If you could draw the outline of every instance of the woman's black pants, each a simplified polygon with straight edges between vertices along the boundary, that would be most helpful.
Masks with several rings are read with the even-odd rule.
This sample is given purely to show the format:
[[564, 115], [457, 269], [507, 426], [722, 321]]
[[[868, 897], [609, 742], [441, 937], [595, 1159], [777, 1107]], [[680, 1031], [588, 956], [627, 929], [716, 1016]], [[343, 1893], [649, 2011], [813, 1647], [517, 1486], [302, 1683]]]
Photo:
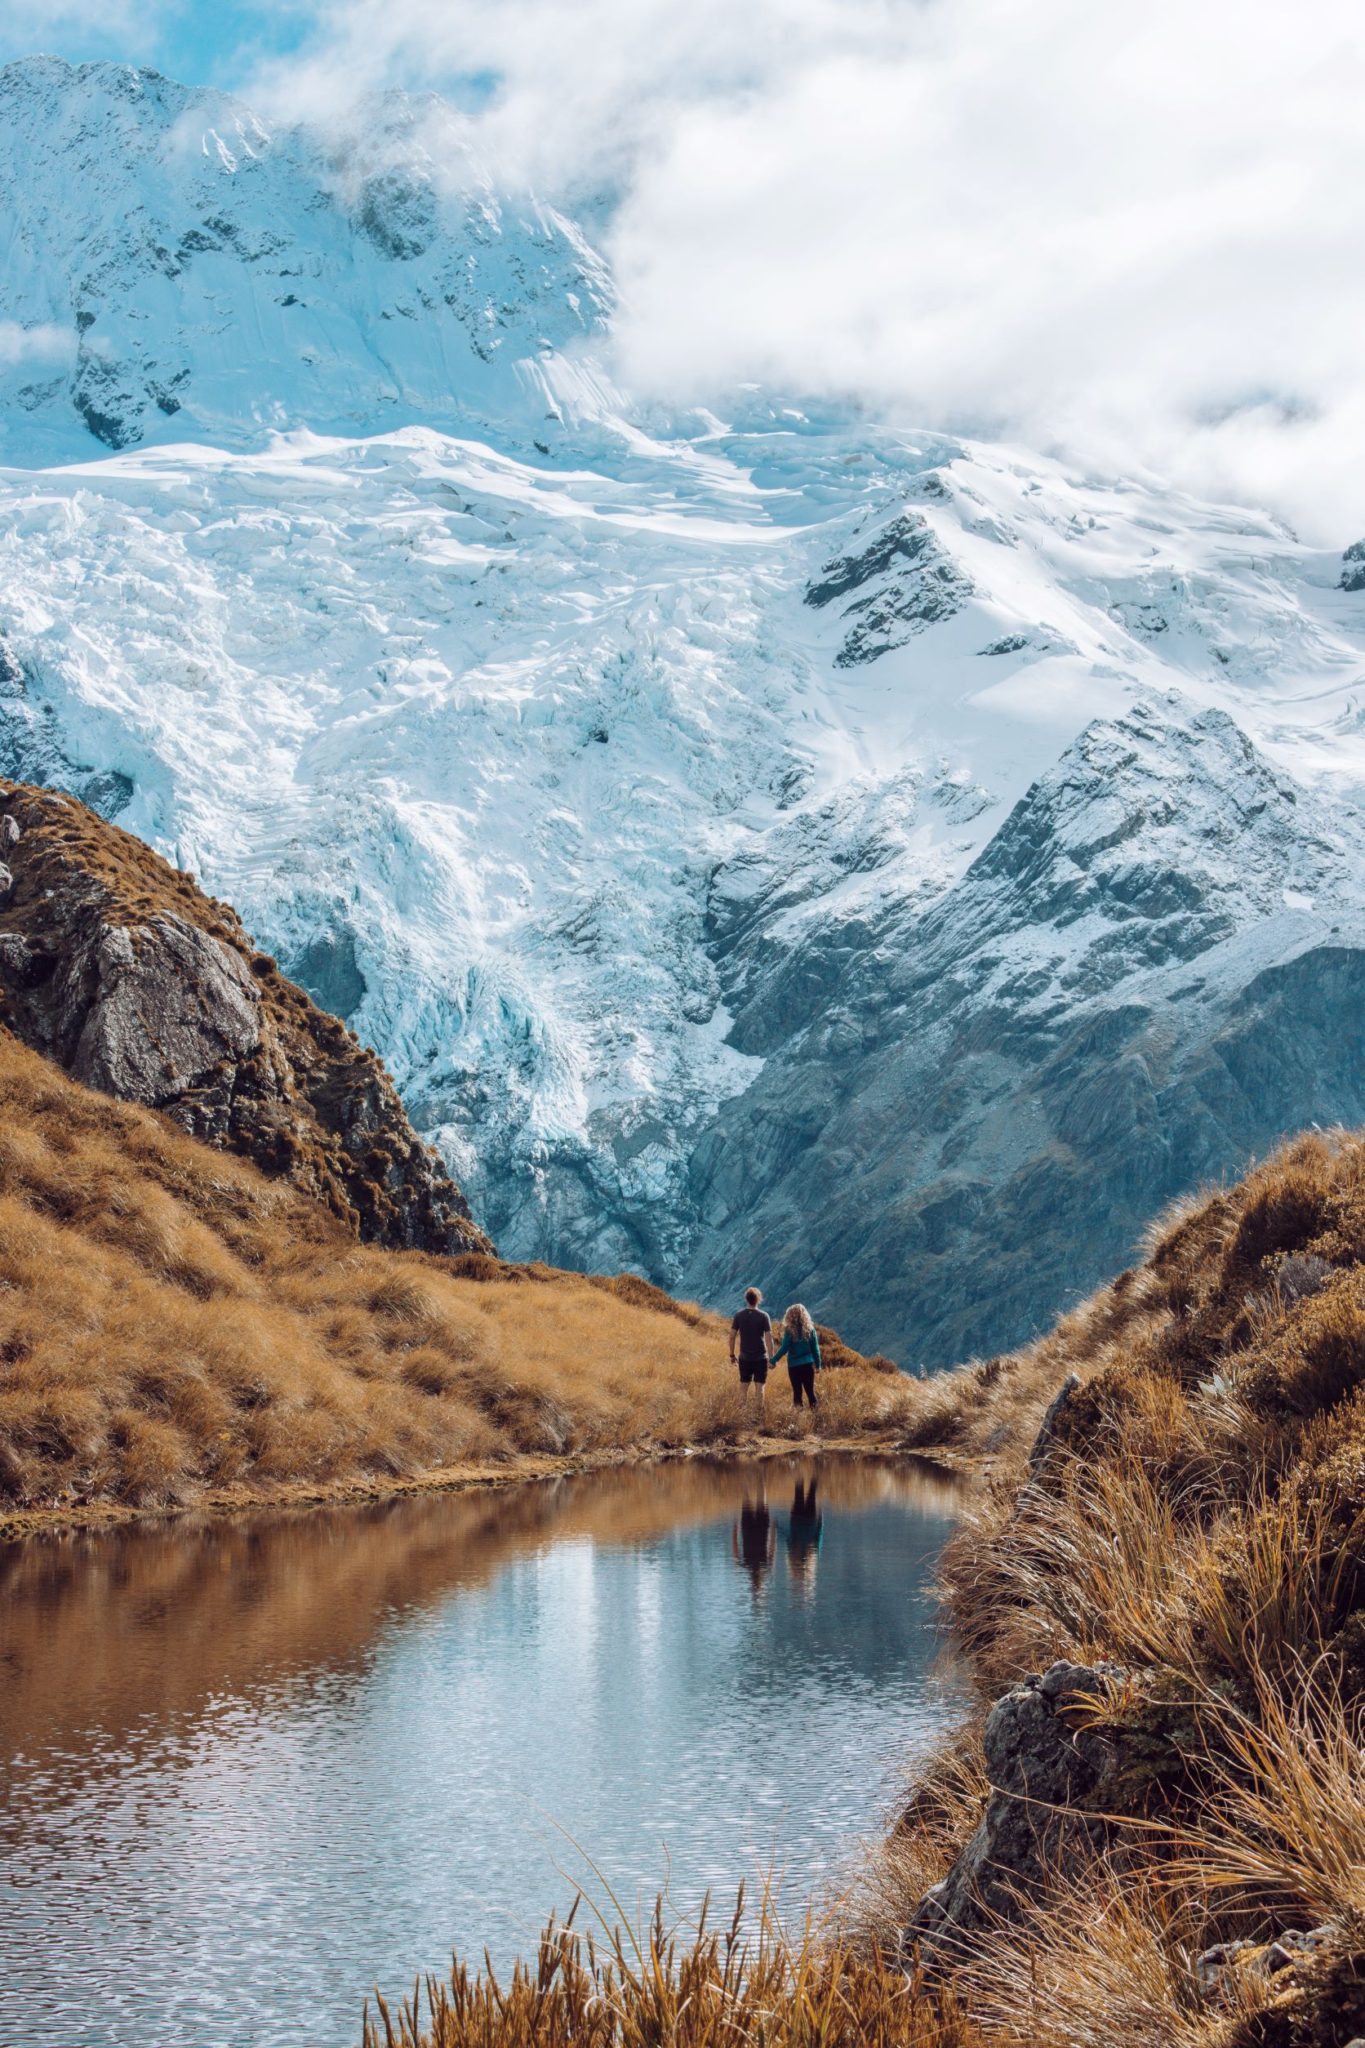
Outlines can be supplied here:
[[789, 1365], [788, 1370], [792, 1390], [794, 1407], [801, 1407], [803, 1394], [812, 1409], [818, 1405], [815, 1389], [815, 1368], [813, 1362], [800, 1365]]

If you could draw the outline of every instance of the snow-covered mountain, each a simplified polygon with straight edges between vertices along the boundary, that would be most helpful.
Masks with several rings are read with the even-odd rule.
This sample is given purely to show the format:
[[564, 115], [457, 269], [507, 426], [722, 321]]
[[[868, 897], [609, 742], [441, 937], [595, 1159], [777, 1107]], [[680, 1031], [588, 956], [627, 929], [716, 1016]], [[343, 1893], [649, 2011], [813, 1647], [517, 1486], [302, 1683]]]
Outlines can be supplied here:
[[0, 769], [77, 788], [228, 896], [291, 972], [379, 1047], [504, 1252], [643, 1271], [718, 1300], [752, 1276], [776, 1295], [804, 1294], [853, 1338], [928, 1363], [1018, 1339], [1123, 1260], [1154, 1206], [1306, 1122], [1365, 1118], [1365, 578], [1357, 551], [1313, 551], [1268, 516], [1192, 502], [1147, 479], [1089, 477], [1024, 452], [828, 416], [749, 393], [741, 417], [647, 420], [614, 397], [601, 365], [611, 280], [581, 233], [549, 208], [492, 192], [448, 109], [388, 99], [348, 142], [267, 131], [233, 103], [140, 73], [39, 61], [0, 73], [0, 173], [14, 202], [0, 319], [12, 323], [0, 477]]
[[440, 98], [391, 95], [370, 103], [347, 131], [273, 130], [230, 96], [188, 89], [146, 69], [39, 59], [0, 68], [0, 187], [6, 202], [3, 317], [10, 345], [0, 345], [0, 456], [69, 455], [89, 436], [110, 449], [166, 438], [259, 444], [263, 432], [299, 422], [365, 434], [414, 417], [515, 432], [557, 412], [552, 367], [569, 343], [601, 332], [612, 301], [606, 269], [576, 228], [548, 205], [499, 197], [470, 151], [463, 122]]

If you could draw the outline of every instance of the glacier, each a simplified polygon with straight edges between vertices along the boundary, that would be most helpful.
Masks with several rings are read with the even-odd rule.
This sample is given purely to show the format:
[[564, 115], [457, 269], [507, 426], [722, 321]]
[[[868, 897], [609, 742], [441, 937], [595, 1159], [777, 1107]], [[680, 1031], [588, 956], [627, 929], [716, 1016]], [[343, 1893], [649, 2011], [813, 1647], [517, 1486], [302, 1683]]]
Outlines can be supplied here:
[[493, 189], [453, 109], [389, 94], [343, 135], [272, 129], [235, 101], [121, 67], [35, 60], [0, 71], [0, 176], [15, 205], [3, 261], [5, 319], [34, 343], [6, 350], [0, 375], [0, 770], [72, 789], [230, 899], [284, 966], [385, 1056], [417, 1126], [440, 1146], [504, 1254], [642, 1273], [718, 1302], [750, 1278], [919, 1367], [1021, 1340], [1124, 1261], [1152, 1211], [1308, 1122], [1365, 1119], [1365, 599], [1354, 536], [1314, 549], [1265, 512], [1197, 501], [1148, 476], [1092, 476], [1059, 459], [750, 390], [719, 414], [634, 405], [611, 378], [612, 278], [586, 234], [553, 205]]

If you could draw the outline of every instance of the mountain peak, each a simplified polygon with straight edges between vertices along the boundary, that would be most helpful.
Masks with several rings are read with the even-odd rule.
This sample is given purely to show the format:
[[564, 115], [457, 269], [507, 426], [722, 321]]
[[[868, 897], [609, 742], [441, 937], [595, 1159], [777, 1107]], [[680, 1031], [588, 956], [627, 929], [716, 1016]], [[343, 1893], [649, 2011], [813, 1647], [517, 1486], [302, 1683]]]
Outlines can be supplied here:
[[470, 145], [467, 122], [434, 95], [384, 94], [339, 130], [269, 126], [236, 98], [114, 63], [74, 65], [43, 56], [0, 71], [0, 178], [11, 214], [6, 264], [7, 347], [0, 359], [0, 457], [21, 463], [126, 448], [152, 439], [257, 445], [273, 430], [362, 431], [420, 421], [463, 429], [495, 423], [514, 440], [545, 431], [540, 363], [601, 329], [612, 298], [605, 268], [579, 232], [535, 198], [501, 196]]

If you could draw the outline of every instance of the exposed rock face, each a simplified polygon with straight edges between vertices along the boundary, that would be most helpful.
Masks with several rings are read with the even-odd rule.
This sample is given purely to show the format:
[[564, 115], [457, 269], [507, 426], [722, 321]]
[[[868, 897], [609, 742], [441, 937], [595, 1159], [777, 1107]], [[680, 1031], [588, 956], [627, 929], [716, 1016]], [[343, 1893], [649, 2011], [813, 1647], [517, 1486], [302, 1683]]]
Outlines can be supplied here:
[[75, 1079], [122, 1099], [152, 1104], [172, 1104], [220, 1066], [235, 1065], [256, 1051], [261, 1040], [260, 991], [236, 953], [172, 915], [159, 915], [135, 934], [125, 927], [103, 927], [93, 946], [61, 963], [54, 978], [65, 998], [69, 1017], [86, 1010], [69, 1068]]
[[0, 889], [0, 1017], [19, 1037], [89, 1087], [166, 1112], [191, 1134], [237, 1152], [324, 1202], [367, 1240], [448, 1254], [490, 1249], [442, 1162], [417, 1139], [380, 1061], [252, 949], [235, 916], [144, 846], [69, 798], [19, 785], [0, 785], [9, 890]]
[[1079, 1375], [1072, 1371], [1066, 1377], [1048, 1405], [1029, 1453], [1028, 1462], [1030, 1471], [1036, 1471], [1046, 1459], [1054, 1441], [1063, 1412], [1081, 1383]]
[[914, 901], [809, 927], [798, 950], [780, 940], [790, 908], [749, 873], [731, 914], [724, 870], [713, 886], [712, 939], [737, 1047], [764, 1060], [763, 1072], [694, 1148], [691, 1188], [706, 1246], [681, 1281], [699, 1299], [722, 1298], [731, 1274], [758, 1271], [773, 1297], [812, 1301], [867, 1348], [931, 1367], [1022, 1342], [1129, 1258], [1147, 1222], [1171, 1198], [1256, 1156], [1305, 1123], [1351, 1124], [1365, 1118], [1365, 912], [1359, 827], [1271, 765], [1228, 716], [1167, 699], [1091, 725], [1015, 807], [960, 880], [922, 912]]
[[906, 1944], [926, 1955], [943, 1954], [994, 1919], [1015, 1917], [1058, 1860], [1082, 1852], [1099, 1843], [1104, 1829], [1105, 1789], [1115, 1775], [1119, 1753], [1107, 1735], [1077, 1726], [1066, 1710], [1103, 1692], [1106, 1680], [1119, 1675], [1114, 1667], [1079, 1667], [1062, 1661], [1000, 1698], [988, 1717], [982, 1743], [993, 1789], [981, 1821], [946, 1877], [920, 1903], [906, 1931]]
[[907, 510], [877, 532], [862, 550], [827, 562], [805, 591], [805, 603], [818, 609], [839, 601], [847, 631], [834, 661], [837, 668], [850, 668], [870, 663], [904, 645], [918, 633], [955, 615], [974, 591], [970, 580], [943, 548], [920, 513]]

